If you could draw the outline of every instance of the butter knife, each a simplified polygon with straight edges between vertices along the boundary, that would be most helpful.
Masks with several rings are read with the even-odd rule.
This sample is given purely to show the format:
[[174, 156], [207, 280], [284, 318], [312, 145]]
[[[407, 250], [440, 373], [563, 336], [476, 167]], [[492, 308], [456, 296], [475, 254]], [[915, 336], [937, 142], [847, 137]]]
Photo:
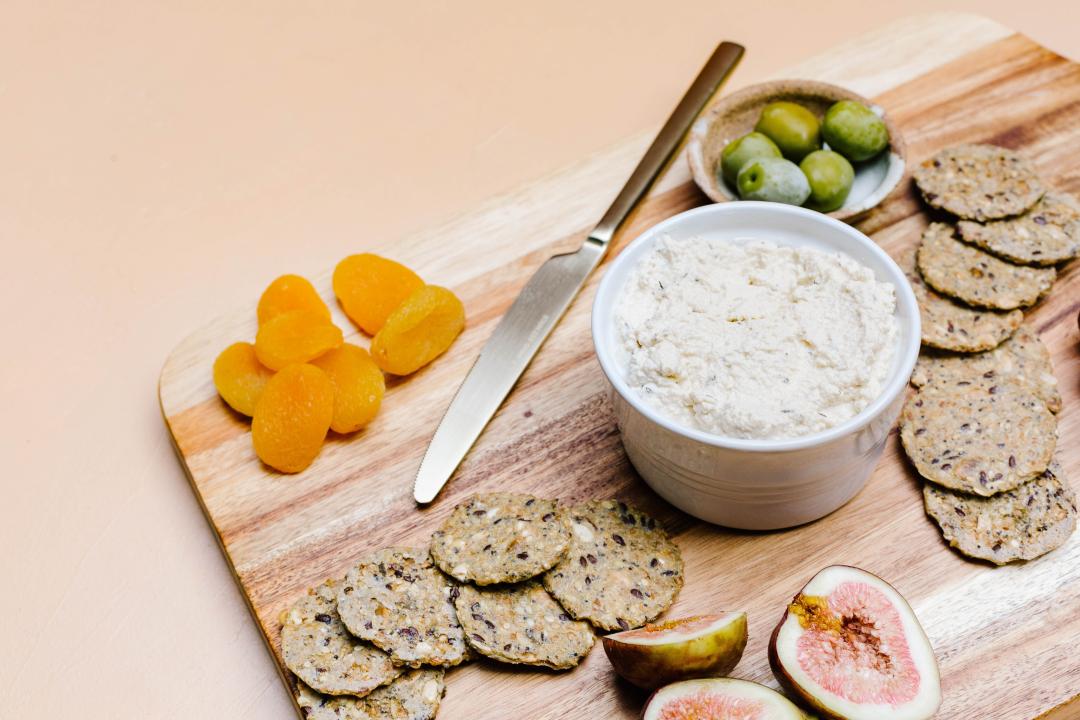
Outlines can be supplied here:
[[430, 503], [447, 482], [604, 255], [614, 234], [678, 148], [686, 131], [709, 99], [734, 69], [744, 53], [743, 46], [724, 41], [716, 49], [669, 118], [608, 210], [577, 251], [553, 256], [542, 265], [527, 283], [499, 323], [456, 393], [433, 436], [416, 476], [414, 494], [417, 503]]

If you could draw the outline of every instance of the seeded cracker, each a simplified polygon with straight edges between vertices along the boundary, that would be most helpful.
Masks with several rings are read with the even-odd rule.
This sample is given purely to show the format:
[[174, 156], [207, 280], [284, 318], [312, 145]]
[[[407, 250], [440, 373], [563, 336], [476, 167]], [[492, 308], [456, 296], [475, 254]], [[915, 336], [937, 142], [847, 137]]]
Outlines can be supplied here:
[[972, 306], [1003, 310], [1031, 306], [1050, 290], [1056, 277], [1056, 269], [1020, 266], [1004, 261], [982, 250], [954, 238], [952, 225], [933, 223], [925, 230], [917, 255], [918, 269], [927, 285], [938, 292], [960, 300]]
[[915, 265], [915, 250], [911, 249], [902, 255], [898, 264], [907, 276], [920, 309], [922, 332], [922, 344], [929, 347], [968, 353], [992, 349], [1008, 338], [1022, 324], [1023, 314], [1019, 309], [1006, 312], [975, 309], [938, 294], [926, 286]]
[[572, 535], [567, 557], [544, 576], [544, 585], [574, 618], [587, 620], [599, 628], [613, 630], [637, 627], [656, 618], [671, 605], [683, 583], [683, 564], [679, 550], [656, 521], [638, 510], [620, 502], [611, 500], [587, 502], [569, 509]]
[[455, 605], [469, 645], [483, 655], [503, 662], [530, 665], [540, 665], [559, 670], [575, 667], [589, 651], [596, 639], [588, 622], [573, 620], [536, 580], [521, 585], [480, 589], [462, 585]]
[[297, 601], [290, 610], [283, 614], [281, 638], [284, 663], [302, 681], [317, 691], [331, 695], [349, 695], [362, 696], [391, 681], [400, 674], [400, 670], [394, 667], [386, 653], [355, 638], [347, 632], [339, 617], [336, 602], [336, 583], [332, 580], [328, 580]]
[[993, 254], [1015, 263], [1044, 266], [1052, 265], [1069, 260], [1080, 254], [1080, 206], [1071, 196], [1059, 193], [1048, 192], [1031, 210], [1015, 218], [991, 222], [984, 224], [968, 221], [958, 222], [958, 230], [963, 240], [981, 247]]
[[927, 203], [964, 219], [981, 221], [1015, 216], [1031, 208], [1043, 195], [1044, 188], [1031, 163], [1010, 150], [990, 145], [963, 144], [943, 150], [916, 168], [913, 177]]
[[920, 355], [911, 378], [912, 384], [918, 387], [931, 383], [948, 384], [981, 384], [988, 387], [1006, 380], [1025, 384], [1046, 403], [1049, 410], [1056, 413], [1061, 410], [1062, 401], [1049, 352], [1031, 325], [1023, 325], [1006, 341], [996, 349], [982, 353], [963, 355], [948, 353], [924, 353]]
[[465, 648], [464, 636], [452, 604], [450, 582], [434, 567], [426, 550], [400, 547], [381, 550], [371, 554], [350, 571], [337, 592], [338, 609], [342, 620], [350, 632], [389, 653], [395, 664], [417, 667], [422, 665], [454, 666], [462, 661]]
[[1056, 458], [1044, 474], [1012, 490], [987, 498], [983, 498], [955, 492], [930, 484], [924, 486], [924, 502], [926, 511], [938, 524], [946, 540], [964, 555], [989, 561], [999, 565], [1018, 560], [1032, 560], [1064, 544], [1075, 529], [1077, 512], [1076, 498]]
[[935, 383], [925, 386], [909, 397], [901, 413], [900, 436], [907, 455], [924, 478], [949, 488], [984, 496], [1010, 490], [1046, 472], [1056, 444], [1056, 419], [1043, 402], [1025, 386], [1005, 378], [1000, 384], [986, 386], [981, 384], [954, 386]]
[[321, 694], [298, 682], [295, 690], [297, 702], [306, 720], [432, 720], [436, 715], [445, 690], [443, 669], [423, 669], [408, 671], [388, 685], [378, 688], [363, 698], [345, 697], [333, 697]]
[[459, 581], [482, 585], [522, 581], [540, 574], [554, 566], [564, 555], [570, 540], [569, 526], [557, 502], [527, 495], [506, 493], [476, 494], [455, 507], [445, 522], [432, 536], [431, 555], [439, 568]]

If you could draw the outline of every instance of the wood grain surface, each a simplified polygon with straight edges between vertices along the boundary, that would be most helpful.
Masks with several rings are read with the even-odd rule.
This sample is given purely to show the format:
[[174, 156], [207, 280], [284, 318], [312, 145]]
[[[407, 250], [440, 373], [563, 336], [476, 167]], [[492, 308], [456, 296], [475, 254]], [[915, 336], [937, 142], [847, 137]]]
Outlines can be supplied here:
[[[946, 547], [933, 523], [923, 515], [919, 483], [902, 458], [894, 433], [868, 486], [846, 507], [811, 525], [774, 534], [733, 532], [698, 522], [672, 509], [646, 487], [626, 461], [612, 416], [607, 389], [592, 352], [587, 319], [600, 270], [588, 284], [437, 502], [421, 510], [411, 500], [412, 480], [420, 457], [449, 399], [500, 316], [536, 267], [555, 250], [576, 246], [620, 186], [649, 140], [642, 136], [493, 202], [471, 215], [407, 241], [363, 243], [356, 248], [390, 255], [414, 267], [428, 281], [452, 287], [466, 303], [469, 327], [446, 355], [412, 377], [391, 381], [378, 420], [357, 436], [330, 439], [313, 466], [295, 477], [271, 473], [253, 456], [247, 423], [218, 400], [211, 382], [212, 359], [230, 342], [255, 336], [255, 302], [217, 319], [182, 342], [165, 363], [159, 386], [163, 414], [200, 502], [278, 664], [278, 616], [299, 594], [328, 576], [341, 576], [361, 553], [389, 544], [423, 543], [456, 502], [475, 492], [509, 488], [573, 501], [614, 496], [634, 502], [661, 519], [677, 539], [686, 560], [686, 586], [669, 616], [739, 608], [749, 611], [750, 642], [734, 675], [775, 686], [764, 652], [769, 634], [791, 595], [820, 567], [834, 563], [856, 564], [889, 579], [910, 600], [934, 644], [943, 674], [942, 718], [1068, 717], [1080, 685], [1080, 540], [1032, 563], [999, 568], [964, 560]], [[783, 73], [843, 84], [884, 104], [903, 130], [914, 163], [958, 141], [985, 141], [1016, 148], [1032, 158], [1045, 178], [1061, 189], [1080, 195], [1080, 67], [989, 21], [961, 14], [890, 26]], [[452, 670], [440, 717], [473, 719], [635, 717], [645, 696], [616, 678], [598, 647], [578, 669], [568, 673], [528, 672], [476, 664]], [[1065, 404], [1058, 424], [1066, 474], [1080, 488], [1080, 342], [1075, 319], [1080, 302], [1080, 263], [1073, 263], [1030, 317], [1051, 349]], [[916, 242], [928, 219], [906, 180], [901, 190], [858, 225], [895, 256]], [[704, 202], [681, 158], [667, 172], [617, 239], [614, 253], [649, 224]], [[327, 273], [314, 280], [352, 341], [366, 344], [332, 301], [328, 271], [339, 258], [327, 258]]]

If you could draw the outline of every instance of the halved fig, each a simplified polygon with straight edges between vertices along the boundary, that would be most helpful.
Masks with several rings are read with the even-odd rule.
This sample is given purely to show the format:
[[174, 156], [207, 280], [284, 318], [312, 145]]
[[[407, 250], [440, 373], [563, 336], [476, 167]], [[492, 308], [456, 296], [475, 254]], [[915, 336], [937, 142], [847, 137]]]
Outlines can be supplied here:
[[718, 615], [701, 615], [654, 624], [647, 624], [642, 628], [608, 635], [602, 639], [604, 650], [616, 673], [635, 685], [647, 689], [653, 689], [678, 680], [722, 676], [731, 671], [740, 660], [747, 641], [747, 625], [745, 612], [726, 612]]
[[770, 663], [777, 679], [787, 692], [823, 717], [847, 720], [921, 720], [932, 717], [941, 703], [939, 670], [932, 646], [910, 606], [895, 588], [871, 573], [849, 566], [830, 566], [817, 573], [792, 600], [772, 636], [769, 648]]
[[807, 720], [807, 716], [785, 697], [772, 689], [753, 682], [729, 678], [710, 678], [676, 682], [658, 690], [648, 699], [641, 720], [690, 720], [698, 718], [712, 720]]

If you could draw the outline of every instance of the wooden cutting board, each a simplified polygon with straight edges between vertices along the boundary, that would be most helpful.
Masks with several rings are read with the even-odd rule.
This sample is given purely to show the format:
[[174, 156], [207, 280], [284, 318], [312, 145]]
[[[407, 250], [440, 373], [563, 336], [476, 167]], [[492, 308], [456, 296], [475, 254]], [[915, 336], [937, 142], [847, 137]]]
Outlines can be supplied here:
[[[357, 436], [331, 439], [310, 469], [294, 477], [270, 473], [253, 456], [248, 424], [217, 399], [211, 380], [212, 361], [225, 345], [255, 336], [255, 299], [187, 337], [168, 358], [159, 381], [162, 411], [197, 496], [279, 667], [278, 616], [294, 599], [328, 576], [342, 576], [362, 553], [391, 544], [423, 544], [454, 504], [473, 492], [513, 489], [575, 501], [614, 496], [636, 503], [662, 520], [675, 536], [686, 560], [686, 585], [670, 616], [730, 609], [749, 610], [750, 642], [734, 675], [776, 686], [766, 660], [767, 638], [788, 600], [817, 569], [836, 562], [862, 566], [893, 582], [910, 600], [935, 646], [943, 674], [943, 718], [1029, 718], [1051, 711], [1064, 718], [1080, 710], [1072, 699], [1080, 689], [1080, 537], [1036, 562], [1002, 568], [966, 561], [946, 547], [933, 523], [923, 515], [919, 483], [902, 459], [894, 434], [869, 484], [850, 504], [823, 520], [794, 530], [764, 534], [734, 532], [700, 523], [672, 509], [650, 491], [627, 463], [612, 416], [607, 388], [592, 354], [588, 321], [598, 270], [436, 504], [421, 510], [411, 500], [412, 477], [436, 423], [494, 325], [534, 269], [555, 250], [576, 247], [634, 165], [650, 138], [643, 136], [506, 196], [469, 215], [407, 241], [359, 243], [356, 250], [382, 252], [405, 262], [431, 282], [452, 287], [466, 303], [469, 327], [445, 356], [412, 377], [390, 381], [382, 412], [373, 425]], [[1022, 150], [1060, 188], [1080, 195], [1080, 67], [987, 19], [951, 14], [912, 19], [859, 38], [779, 75], [832, 81], [879, 100], [903, 129], [912, 163], [958, 141], [988, 141]], [[440, 718], [634, 718], [645, 695], [617, 680], [598, 647], [580, 668], [563, 674], [502, 669], [480, 663], [452, 670]], [[1080, 262], [1063, 271], [1052, 295], [1029, 316], [1051, 349], [1065, 401], [1059, 431], [1067, 474], [1080, 488], [1080, 344], [1076, 317], [1080, 299]], [[680, 157], [615, 242], [614, 252], [652, 223], [704, 202]], [[907, 182], [902, 190], [858, 225], [894, 255], [917, 240], [927, 220]], [[326, 257], [327, 273], [314, 280], [352, 341], [366, 344], [333, 303], [328, 273], [339, 258]], [[671, 90], [673, 102], [687, 79], [675, 78]]]

